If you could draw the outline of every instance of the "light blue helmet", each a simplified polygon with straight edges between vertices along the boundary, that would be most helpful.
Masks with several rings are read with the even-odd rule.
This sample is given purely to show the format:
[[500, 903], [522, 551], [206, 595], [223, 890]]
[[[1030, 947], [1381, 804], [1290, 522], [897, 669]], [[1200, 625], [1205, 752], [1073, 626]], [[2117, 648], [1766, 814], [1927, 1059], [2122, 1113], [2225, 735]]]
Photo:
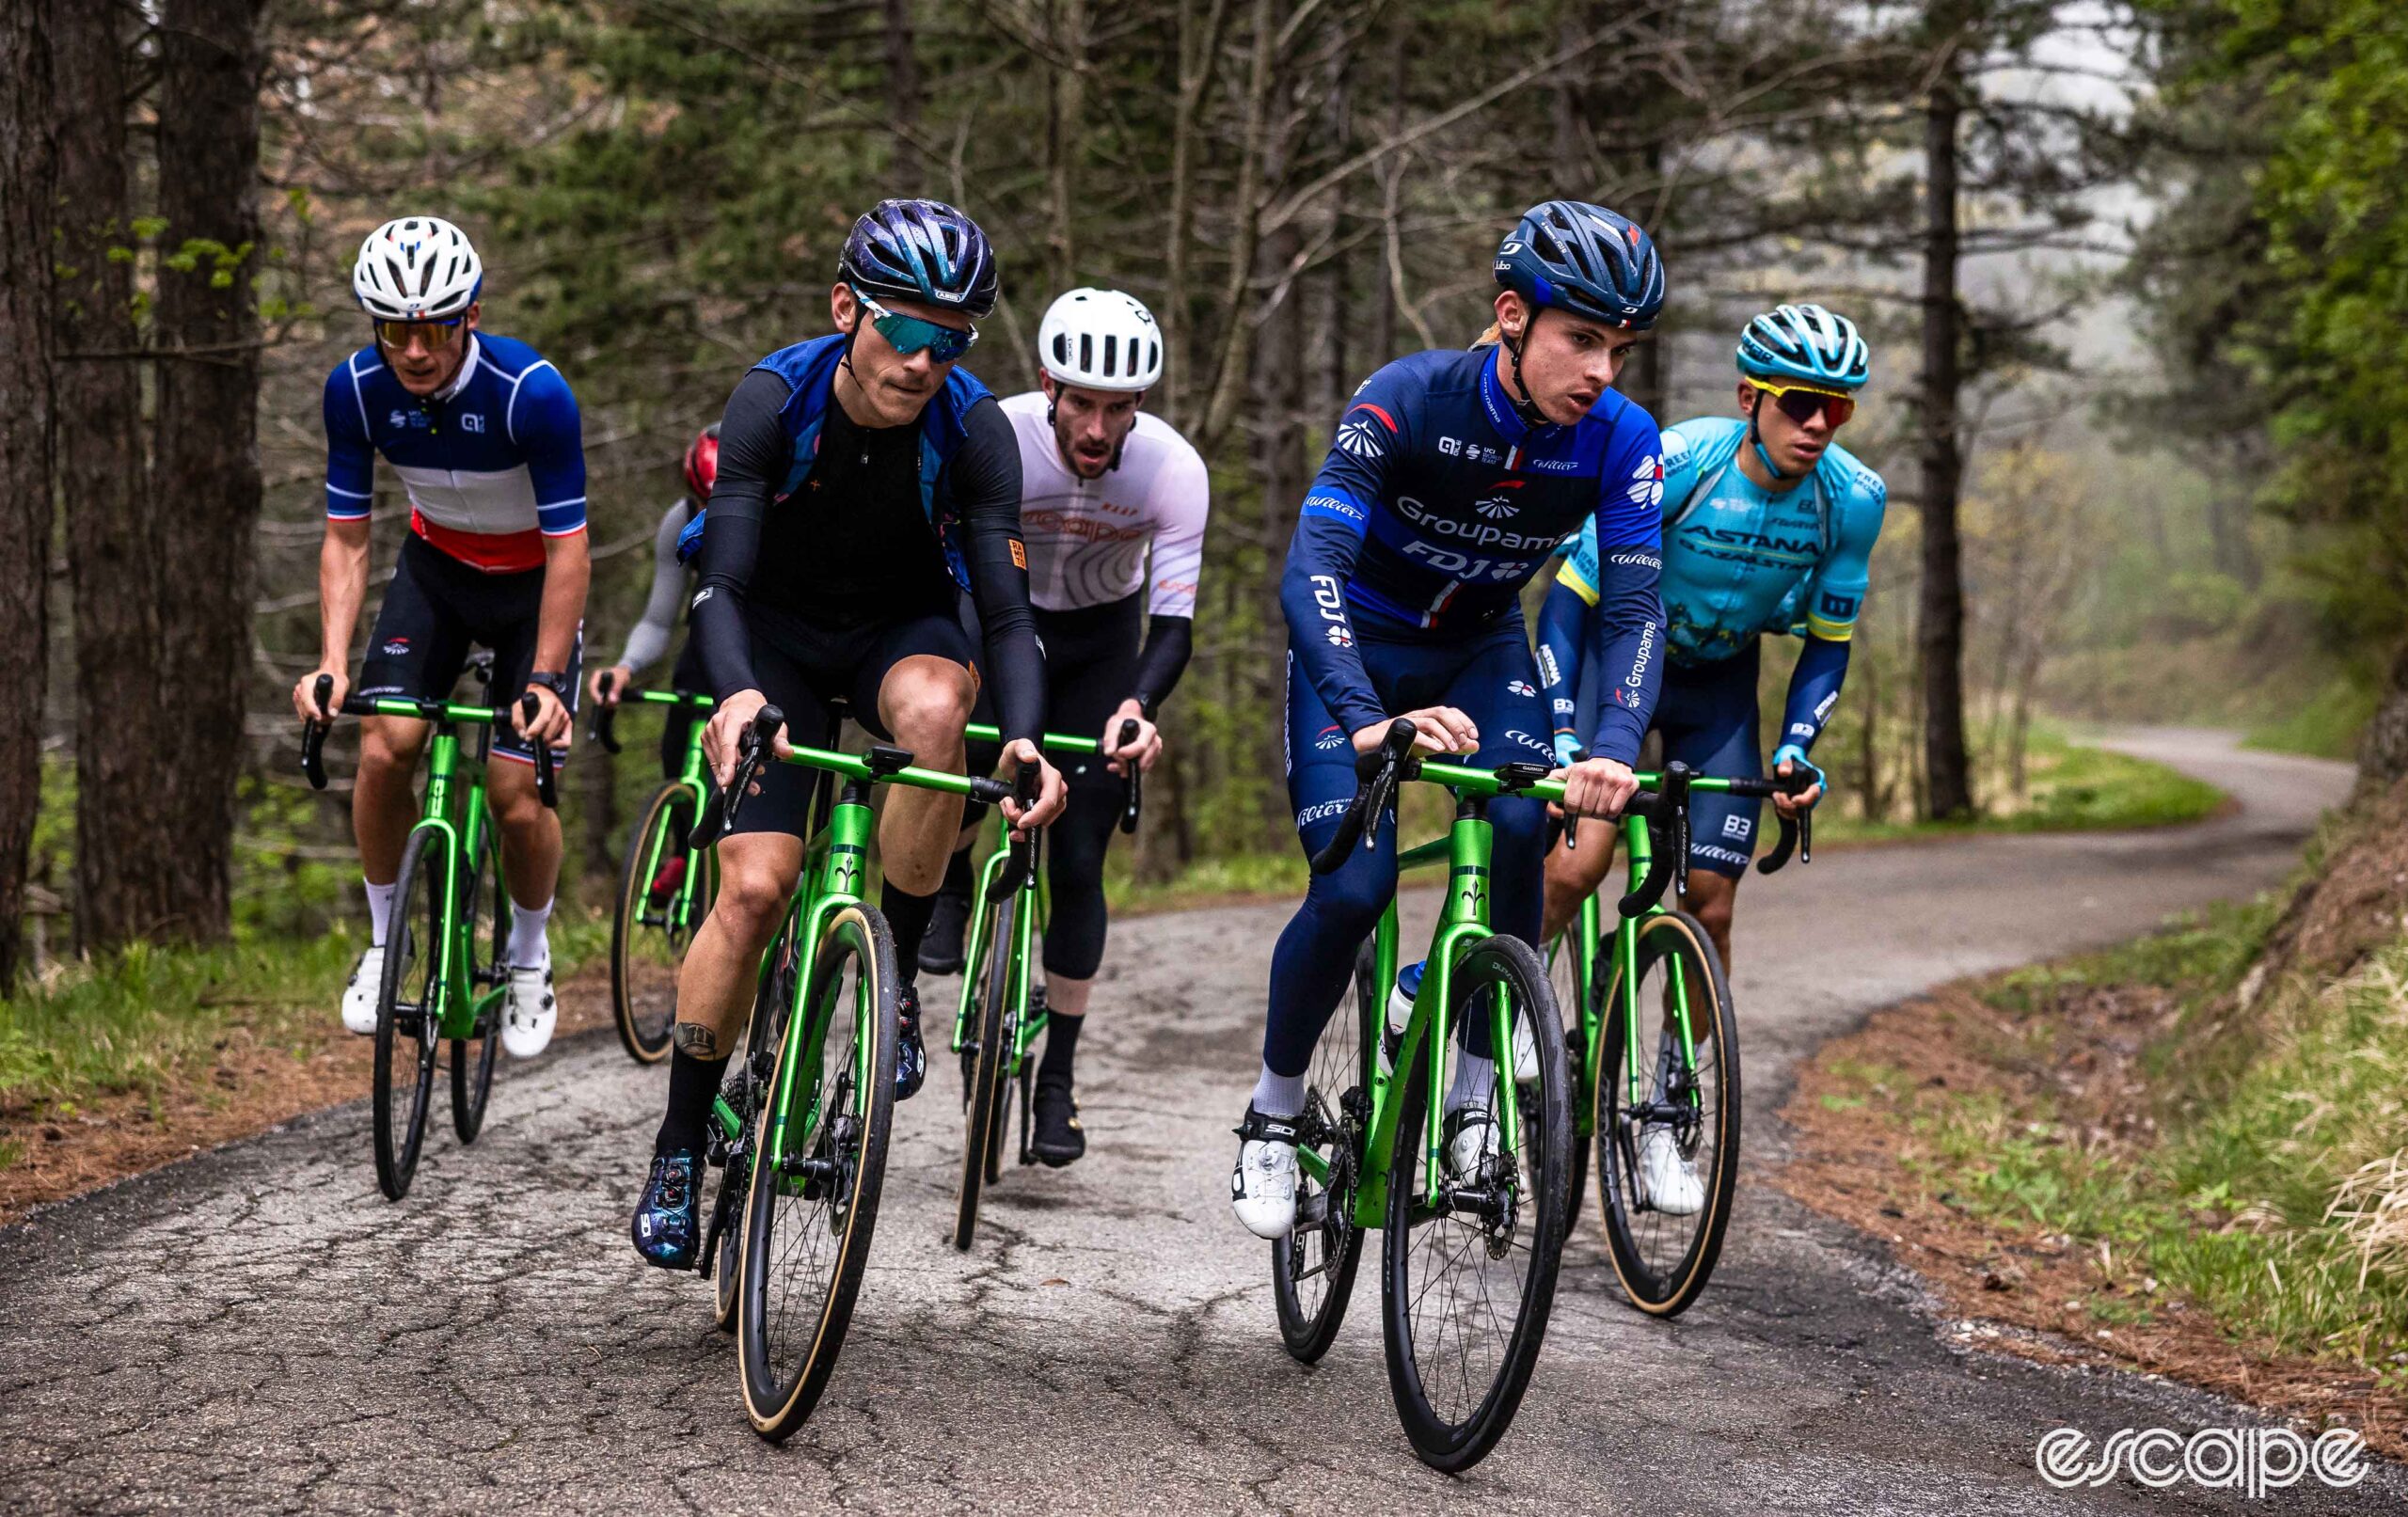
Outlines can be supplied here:
[[1794, 384], [1850, 393], [1869, 383], [1870, 348], [1852, 322], [1818, 305], [1784, 305], [1752, 319], [1743, 333], [1736, 350], [1737, 368], [1744, 376], [1775, 384]]

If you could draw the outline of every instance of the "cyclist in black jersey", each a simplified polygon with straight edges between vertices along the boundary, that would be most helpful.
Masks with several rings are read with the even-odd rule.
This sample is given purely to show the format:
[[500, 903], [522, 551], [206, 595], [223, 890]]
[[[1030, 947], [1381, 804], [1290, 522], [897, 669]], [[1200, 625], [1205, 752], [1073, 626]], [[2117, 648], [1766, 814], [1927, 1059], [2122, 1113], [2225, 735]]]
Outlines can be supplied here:
[[[937, 201], [886, 200], [858, 220], [843, 250], [830, 308], [836, 334], [772, 353], [738, 383], [721, 423], [718, 478], [703, 518], [690, 633], [720, 704], [705, 731], [705, 750], [721, 784], [734, 773], [738, 738], [764, 704], [778, 704], [789, 720], [776, 746], [822, 741], [833, 701], [874, 735], [911, 751], [922, 766], [961, 771], [965, 730], [982, 672], [995, 692], [1006, 771], [1036, 765], [1042, 785], [1033, 807], [1003, 806], [1017, 834], [1043, 826], [1062, 810], [1066, 786], [1035, 744], [1044, 726], [1043, 655], [1033, 624], [1019, 522], [1020, 456], [1011, 426], [984, 387], [958, 366], [998, 293], [994, 257], [984, 234], [964, 213]], [[794, 766], [771, 765], [719, 848], [721, 886], [682, 964], [669, 1103], [632, 1230], [638, 1251], [657, 1266], [687, 1267], [698, 1243], [697, 1193], [707, 1114], [754, 994], [756, 967], [800, 877], [811, 776]], [[897, 1098], [910, 1097], [926, 1077], [913, 976], [919, 944], [961, 814], [958, 798], [900, 786], [885, 797], [879, 830], [883, 897], [904, 981]], [[974, 655], [956, 604], [965, 589], [976, 602], [987, 657]]]

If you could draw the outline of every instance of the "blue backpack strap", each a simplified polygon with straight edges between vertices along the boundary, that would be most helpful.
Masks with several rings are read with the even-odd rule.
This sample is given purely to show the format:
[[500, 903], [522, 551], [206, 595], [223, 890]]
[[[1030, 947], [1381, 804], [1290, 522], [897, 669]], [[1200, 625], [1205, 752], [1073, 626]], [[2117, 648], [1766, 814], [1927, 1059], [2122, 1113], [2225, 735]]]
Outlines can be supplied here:
[[700, 550], [707, 509], [697, 510], [681, 529], [676, 539], [675, 555], [680, 565], [689, 564]]

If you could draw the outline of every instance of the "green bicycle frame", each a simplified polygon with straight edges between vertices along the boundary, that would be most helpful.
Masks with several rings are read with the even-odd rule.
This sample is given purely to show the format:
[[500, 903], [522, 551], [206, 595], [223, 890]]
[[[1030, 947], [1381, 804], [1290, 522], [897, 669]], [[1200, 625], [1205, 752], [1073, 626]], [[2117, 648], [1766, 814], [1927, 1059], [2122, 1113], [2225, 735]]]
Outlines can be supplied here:
[[[1503, 793], [1492, 772], [1425, 760], [1419, 766], [1419, 779], [1445, 785], [1458, 794], [1457, 814], [1446, 836], [1399, 853], [1399, 870], [1444, 862], [1449, 873], [1447, 898], [1408, 1020], [1389, 1071], [1371, 1064], [1371, 1114], [1354, 1205], [1355, 1224], [1369, 1229], [1382, 1225], [1402, 1116], [1401, 1090], [1395, 1077], [1417, 1057], [1426, 1058], [1431, 1096], [1425, 1103], [1423, 1141], [1427, 1154], [1437, 1155], [1443, 1145], [1444, 1104], [1440, 1097], [1449, 1041], [1452, 974], [1463, 953], [1489, 935], [1490, 884], [1494, 834], [1481, 804]], [[1399, 928], [1396, 903], [1392, 897], [1374, 930], [1374, 972], [1383, 1007], [1396, 975]], [[1516, 1160], [1523, 1142], [1517, 1091], [1512, 1079], [1499, 1080], [1500, 1149]], [[1493, 1008], [1492, 1048], [1512, 1049], [1512, 1013], [1499, 997]], [[1309, 1148], [1298, 1148], [1298, 1162], [1323, 1186], [1329, 1179], [1326, 1161]], [[1515, 793], [1544, 801], [1561, 801], [1561, 782], [1542, 781]], [[1438, 1204], [1442, 1165], [1424, 1165], [1423, 1205]]]
[[483, 861], [484, 850], [493, 846], [482, 766], [476, 769], [455, 796], [462, 747], [455, 723], [491, 725], [498, 714], [489, 706], [445, 702], [432, 719], [424, 703], [379, 697], [371, 703], [378, 715], [434, 721], [421, 817], [413, 830], [436, 829], [445, 839], [444, 920], [448, 927], [435, 949], [433, 998], [438, 1035], [458, 1040], [472, 1038], [483, 1015], [507, 992], [499, 985], [473, 993], [474, 941], [477, 924], [461, 910], [464, 861], [471, 877]]
[[[704, 722], [698, 719], [689, 724], [680, 773], [674, 782], [687, 788], [697, 810], [710, 792], [710, 779], [705, 760], [703, 746]], [[699, 926], [698, 909], [704, 871], [690, 866], [685, 870], [675, 895], [666, 909], [664, 925], [673, 934], [689, 934]], [[622, 702], [689, 707], [699, 715], [710, 712], [718, 703], [711, 697], [675, 691], [642, 691], [622, 697]], [[672, 844], [668, 832], [654, 835], [639, 880], [657, 880], [663, 849]]]

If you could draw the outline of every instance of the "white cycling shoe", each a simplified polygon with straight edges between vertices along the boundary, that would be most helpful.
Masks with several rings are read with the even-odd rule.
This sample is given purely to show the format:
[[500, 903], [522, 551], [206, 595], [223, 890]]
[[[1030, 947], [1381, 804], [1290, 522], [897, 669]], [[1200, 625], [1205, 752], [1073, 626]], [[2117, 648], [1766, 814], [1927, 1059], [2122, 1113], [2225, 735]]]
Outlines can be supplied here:
[[1289, 1236], [1294, 1225], [1299, 1168], [1296, 1154], [1297, 1130], [1294, 1119], [1268, 1115], [1250, 1107], [1236, 1132], [1243, 1142], [1230, 1182], [1233, 1209], [1242, 1225], [1260, 1240], [1275, 1240]]
[[551, 1040], [557, 1018], [549, 957], [542, 965], [511, 967], [503, 1017], [502, 1046], [514, 1058], [528, 1059], [542, 1053]]
[[1485, 1106], [1465, 1108], [1449, 1114], [1445, 1121], [1447, 1166], [1450, 1178], [1460, 1185], [1481, 1186], [1491, 1183], [1502, 1166], [1500, 1129]]
[[[1389, 1036], [1381, 1050], [1381, 1067], [1384, 1072], [1393, 1067], [1386, 1045], [1400, 1039], [1410, 1019], [1414, 1001], [1420, 986], [1425, 964], [1418, 962], [1400, 968], [1387, 1009]], [[1517, 1084], [1532, 1084], [1540, 1078], [1534, 1040], [1527, 1019], [1516, 1017], [1514, 1023], [1514, 1080]]]
[[341, 996], [341, 1018], [345, 1030], [355, 1035], [369, 1035], [375, 1032], [378, 1002], [384, 971], [385, 948], [380, 944], [367, 948], [356, 966]]
[[1682, 1156], [1671, 1127], [1653, 1123], [1642, 1130], [1639, 1146], [1639, 1166], [1645, 1195], [1653, 1209], [1673, 1216], [1691, 1216], [1703, 1209], [1703, 1190], [1693, 1161]]

